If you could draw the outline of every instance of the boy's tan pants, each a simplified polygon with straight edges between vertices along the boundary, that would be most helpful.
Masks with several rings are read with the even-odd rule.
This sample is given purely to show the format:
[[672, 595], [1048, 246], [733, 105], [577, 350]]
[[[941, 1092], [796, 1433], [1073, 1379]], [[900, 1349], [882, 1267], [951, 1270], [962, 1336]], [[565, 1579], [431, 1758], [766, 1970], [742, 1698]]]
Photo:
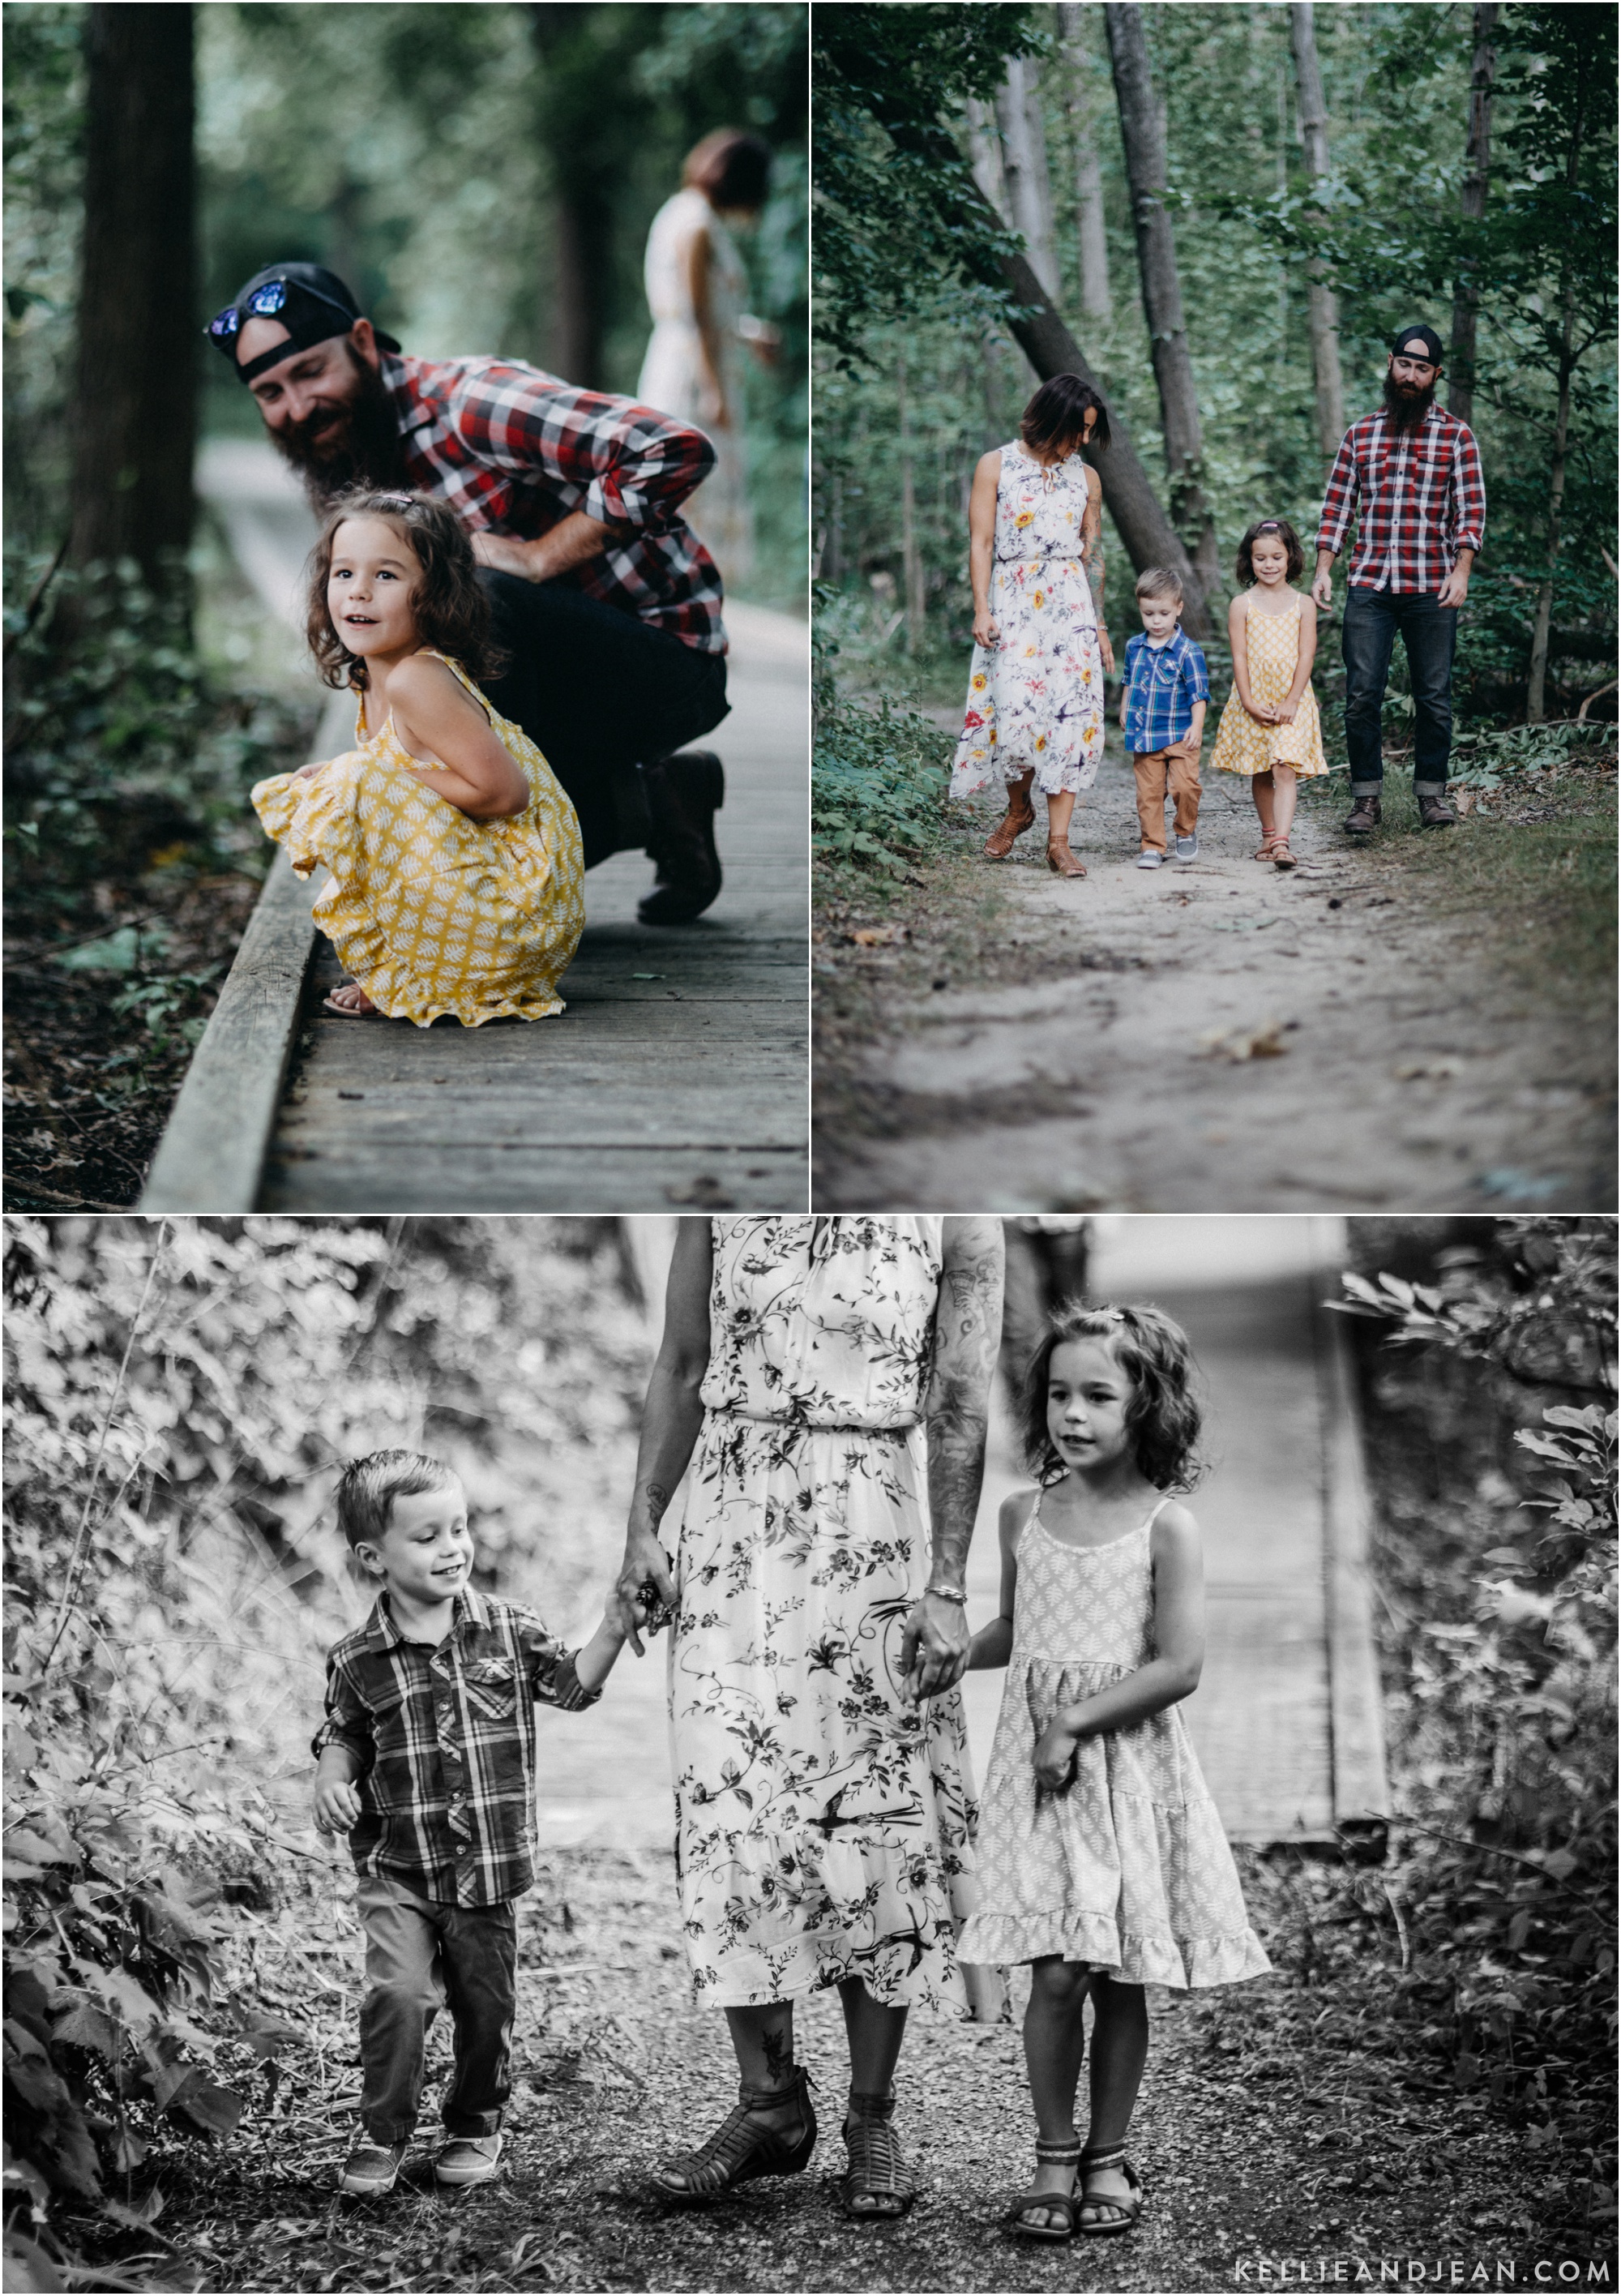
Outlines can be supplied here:
[[1134, 753], [1132, 760], [1136, 782], [1136, 802], [1143, 848], [1165, 853], [1167, 847], [1164, 811], [1167, 783], [1175, 804], [1175, 829], [1177, 836], [1191, 836], [1198, 820], [1200, 791], [1199, 754], [1178, 744], [1153, 753]]

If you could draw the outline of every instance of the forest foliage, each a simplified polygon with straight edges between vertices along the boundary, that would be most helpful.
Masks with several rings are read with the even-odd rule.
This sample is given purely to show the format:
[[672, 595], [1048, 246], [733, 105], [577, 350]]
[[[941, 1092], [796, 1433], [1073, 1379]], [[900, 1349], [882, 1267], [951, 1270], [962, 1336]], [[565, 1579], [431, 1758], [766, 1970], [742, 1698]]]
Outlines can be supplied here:
[[297, 1928], [297, 1878], [314, 1853], [307, 1825], [309, 1734], [320, 1713], [325, 1649], [369, 1604], [334, 1529], [330, 1495], [344, 1459], [395, 1442], [448, 1457], [464, 1481], [477, 1535], [477, 1583], [536, 1604], [561, 1632], [578, 1623], [616, 1553], [648, 1359], [648, 1322], [616, 1221], [9, 1220], [4, 1271], [8, 1400], [4, 1748], [9, 1786], [4, 1931], [7, 2236], [19, 2243], [8, 2285], [49, 2286], [55, 2220], [64, 2209], [139, 2234], [156, 2220], [162, 2165], [177, 2146], [231, 2132], [246, 2111], [270, 2112], [286, 2062], [308, 2036], [254, 1989], [242, 1926], [266, 1925], [271, 1963], [281, 1907]]
[[[1394, 3], [1318, 9], [1314, 20], [1329, 111], [1330, 177], [1310, 182], [1301, 141], [1288, 8], [1152, 5], [1142, 11], [1169, 153], [1167, 193], [1205, 446], [1199, 480], [1214, 510], [1224, 570], [1243, 528], [1257, 516], [1287, 516], [1311, 545], [1327, 475], [1317, 437], [1307, 296], [1314, 258], [1338, 292], [1347, 419], [1375, 406], [1390, 332], [1423, 316], [1447, 339], [1454, 287], [1467, 275], [1480, 291], [1476, 424], [1491, 499], [1487, 538], [1461, 624], [1456, 694], [1465, 723], [1497, 725], [1523, 716], [1539, 588], [1549, 568], [1563, 299], [1569, 294], [1585, 357], [1572, 374], [1568, 456], [1553, 575], [1548, 716], [1568, 715], [1612, 673], [1615, 642], [1614, 12], [1509, 5], [1498, 12], [1499, 65], [1486, 215], [1474, 226], [1461, 215], [1474, 30], [1470, 7]], [[1011, 435], [1034, 380], [980, 268], [928, 214], [907, 224], [890, 211], [908, 177], [906, 155], [888, 150], [856, 70], [838, 67], [899, 12], [856, 4], [827, 12], [834, 96], [818, 110], [816, 160], [816, 575], [844, 595], [861, 628], [846, 656], [867, 683], [923, 685], [953, 701], [970, 639], [966, 497], [975, 460]], [[1149, 355], [1121, 141], [1101, 7], [1079, 8], [1079, 42], [1060, 40], [1053, 7], [910, 9], [930, 22], [909, 85], [919, 115], [946, 122], [968, 159], [967, 111], [1003, 55], [1027, 54], [1044, 122], [1058, 304], [1158, 485], [1165, 485], [1159, 407]], [[1083, 308], [1079, 172], [1090, 157], [1102, 191], [1107, 308]], [[1125, 551], [1112, 547], [1107, 613], [1118, 652], [1133, 626]], [[905, 612], [906, 470], [926, 610], [921, 629]], [[1338, 647], [1319, 648], [1320, 683], [1335, 689]], [[1399, 660], [1391, 687], [1396, 726], [1407, 694]], [[1578, 88], [1570, 41], [1591, 48]]]

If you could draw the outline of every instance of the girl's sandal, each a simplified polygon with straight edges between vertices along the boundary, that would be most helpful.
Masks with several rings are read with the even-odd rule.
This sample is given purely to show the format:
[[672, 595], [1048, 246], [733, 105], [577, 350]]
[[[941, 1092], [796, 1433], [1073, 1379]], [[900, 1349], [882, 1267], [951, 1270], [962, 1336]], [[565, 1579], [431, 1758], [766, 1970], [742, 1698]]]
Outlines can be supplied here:
[[1278, 840], [1274, 842], [1270, 857], [1275, 867], [1281, 870], [1289, 870], [1298, 865], [1298, 857], [1293, 855], [1286, 838]]
[[[1120, 2236], [1134, 2229], [1140, 2218], [1144, 2199], [1141, 2182], [1122, 2145], [1086, 2148], [1080, 2156], [1076, 2229], [1082, 2235], [1099, 2237]], [[1085, 2188], [1088, 2177], [1109, 2169], [1119, 2169], [1131, 2189], [1127, 2196], [1088, 2194]], [[1108, 2216], [1086, 2221], [1086, 2211], [1109, 2211]]]
[[1277, 844], [1281, 841], [1274, 833], [1265, 833], [1263, 838], [1263, 841], [1252, 857], [1257, 862], [1268, 862], [1273, 859]]
[[1008, 857], [1017, 839], [1033, 826], [1036, 817], [1035, 809], [1027, 796], [1013, 792], [1010, 797], [1007, 813], [988, 837], [983, 849], [986, 857], [1001, 860]]
[[1049, 839], [1046, 857], [1049, 870], [1063, 878], [1084, 878], [1087, 873], [1085, 867], [1075, 856], [1066, 840], [1062, 842]]
[[[1071, 2189], [1067, 2194], [1032, 2190], [1015, 2199], [1003, 2220], [1005, 2227], [1019, 2237], [1052, 2243], [1066, 2242], [1075, 2235], [1079, 2200], [1073, 2187], [1073, 2172], [1078, 2169], [1083, 2149], [1078, 2139], [1067, 2143], [1036, 2142], [1036, 2155], [1038, 2166], [1067, 2166], [1072, 2170]], [[1038, 2216], [1050, 2220], [1036, 2222]]]
[[890, 2221], [906, 2214], [917, 2195], [891, 2124], [895, 2105], [894, 2091], [877, 2095], [858, 2093], [851, 2089], [843, 2132], [848, 2153], [848, 2168], [839, 2186], [840, 2205], [846, 2216], [859, 2220]]
[[[674, 2155], [653, 2172], [653, 2185], [662, 2198], [677, 2205], [702, 2205], [737, 2185], [759, 2177], [798, 2174], [807, 2166], [816, 2137], [817, 2124], [808, 2091], [808, 2075], [803, 2068], [796, 2068], [790, 2083], [774, 2092], [740, 2087], [740, 2101], [713, 2135], [694, 2151]], [[761, 2120], [761, 2114], [785, 2107], [794, 2102], [799, 2105], [798, 2122], [783, 2129]]]
[[343, 989], [358, 986], [351, 981], [340, 984], [340, 989], [323, 998], [323, 1008], [340, 1017], [361, 1019], [386, 1018], [373, 1004], [363, 1009], [352, 1004], [336, 1001]]

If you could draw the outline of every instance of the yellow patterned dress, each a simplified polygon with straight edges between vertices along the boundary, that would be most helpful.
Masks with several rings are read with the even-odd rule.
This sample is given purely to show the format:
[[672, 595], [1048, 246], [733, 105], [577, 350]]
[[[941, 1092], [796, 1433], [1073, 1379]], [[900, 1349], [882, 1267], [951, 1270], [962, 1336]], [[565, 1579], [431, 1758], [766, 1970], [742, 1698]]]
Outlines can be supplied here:
[[[1309, 682], [1300, 699], [1292, 724], [1266, 726], [1251, 718], [1240, 701], [1236, 684], [1224, 706], [1211, 761], [1212, 769], [1252, 776], [1270, 770], [1274, 764], [1289, 766], [1300, 778], [1325, 775], [1329, 770], [1323, 752], [1317, 705]], [[1298, 661], [1300, 612], [1270, 613], [1257, 607], [1253, 590], [1244, 599], [1249, 693], [1257, 704], [1280, 707], [1288, 698]]]
[[332, 877], [314, 905], [314, 919], [333, 942], [346, 968], [382, 1013], [425, 1027], [448, 1013], [471, 1028], [501, 1016], [536, 1020], [564, 1010], [556, 984], [574, 955], [585, 922], [581, 835], [574, 808], [538, 749], [519, 726], [497, 715], [458, 663], [430, 649], [421, 650], [444, 663], [480, 707], [528, 783], [531, 801], [520, 815], [506, 819], [474, 820], [438, 793], [414, 767], [389, 718], [375, 734], [367, 734], [364, 694], [356, 723], [357, 749], [327, 762], [315, 776], [277, 775], [255, 786], [250, 798], [268, 833], [287, 849], [295, 873], [305, 877], [323, 863]]

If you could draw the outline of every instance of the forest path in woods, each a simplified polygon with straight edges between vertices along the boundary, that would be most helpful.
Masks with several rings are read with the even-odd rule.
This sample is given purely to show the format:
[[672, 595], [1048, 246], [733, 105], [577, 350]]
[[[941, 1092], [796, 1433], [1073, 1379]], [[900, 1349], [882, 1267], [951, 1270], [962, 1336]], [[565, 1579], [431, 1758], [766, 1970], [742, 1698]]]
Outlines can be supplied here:
[[[899, 2127], [921, 2191], [913, 2215], [893, 2227], [851, 2225], [836, 2210], [845, 2079], [839, 2010], [831, 1993], [799, 2005], [798, 2054], [812, 2072], [822, 2135], [807, 2173], [753, 2185], [700, 2213], [667, 2212], [648, 2189], [648, 2171], [714, 2127], [734, 2102], [736, 2075], [720, 2014], [691, 2007], [668, 1856], [585, 1848], [555, 1854], [522, 1912], [513, 2092], [505, 2170], [491, 2185], [448, 2199], [430, 2181], [437, 2087], [448, 2063], [445, 2034], [430, 2036], [430, 2095], [399, 2188], [381, 2202], [340, 2202], [332, 2185], [353, 2125], [361, 1949], [340, 1889], [324, 1916], [299, 1925], [303, 1970], [282, 1968], [291, 2006], [317, 2038], [265, 2114], [171, 2182], [160, 2223], [174, 2275], [151, 2284], [221, 2290], [1211, 2290], [1254, 2284], [1263, 2259], [1273, 2279], [1355, 2281], [1357, 2261], [1402, 2259], [1402, 2286], [1447, 2257], [1485, 2264], [1484, 2285], [1533, 2286], [1533, 2260], [1588, 2254], [1565, 2209], [1558, 2163], [1538, 2154], [1474, 2092], [1460, 2095], [1383, 2021], [1379, 1953], [1357, 1931], [1358, 1950], [1328, 1971], [1304, 1938], [1299, 1895], [1314, 1885], [1241, 1852], [1252, 1913], [1280, 1967], [1273, 1978], [1210, 1995], [1150, 1995], [1153, 2040], [1132, 2143], [1148, 2196], [1141, 2229], [1128, 2239], [1043, 2248], [1011, 2240], [997, 2220], [1030, 2175], [1031, 2118], [1017, 2027], [914, 2017], [899, 2067]], [[275, 1954], [257, 1955], [260, 1988], [274, 1984]], [[1345, 1907], [1316, 1909], [1343, 1925]]]
[[[1399, 770], [1392, 769], [1386, 828], [1371, 849], [1352, 846], [1337, 826], [1347, 801], [1339, 775], [1303, 801], [1292, 842], [1301, 865], [1286, 874], [1252, 859], [1259, 838], [1248, 786], [1206, 772], [1197, 863], [1141, 872], [1132, 773], [1113, 731], [1098, 783], [1077, 811], [1070, 841], [1090, 874], [1067, 882], [1048, 873], [1039, 824], [1000, 867], [976, 858], [999, 808], [982, 792], [971, 830], [954, 832], [956, 889], [824, 926], [816, 974], [844, 974], [868, 1017], [852, 1031], [819, 1024], [817, 1203], [826, 1210], [1603, 1210], [1614, 1206], [1613, 1036], [1607, 1002], [1570, 995], [1557, 978], [1510, 971], [1502, 949], [1547, 916], [1503, 914], [1517, 896], [1488, 887], [1489, 915], [1446, 898], [1445, 836], [1462, 865], [1476, 822], [1420, 838]], [[971, 923], [973, 904], [989, 901], [996, 915]]]

